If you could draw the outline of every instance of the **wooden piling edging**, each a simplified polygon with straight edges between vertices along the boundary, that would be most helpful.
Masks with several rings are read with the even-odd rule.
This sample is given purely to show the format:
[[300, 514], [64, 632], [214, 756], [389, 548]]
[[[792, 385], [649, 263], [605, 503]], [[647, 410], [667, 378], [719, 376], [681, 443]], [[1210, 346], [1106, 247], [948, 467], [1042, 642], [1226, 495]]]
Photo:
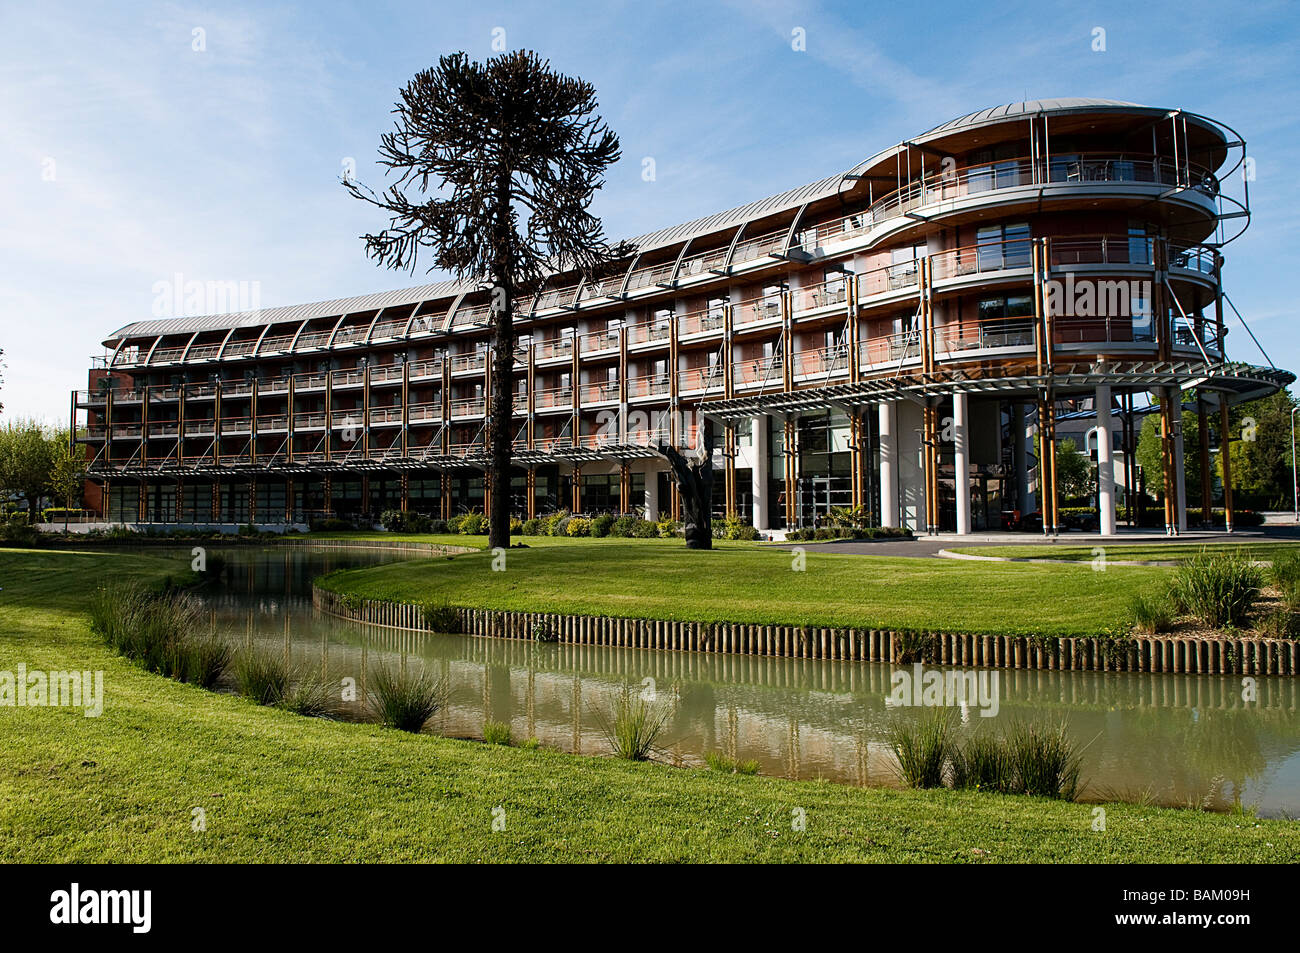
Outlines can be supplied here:
[[[1138, 636], [1120, 642], [1074, 637], [1051, 639], [954, 633], [904, 633], [899, 631], [738, 623], [721, 623], [473, 609], [459, 609], [460, 631], [473, 637], [533, 640], [539, 626], [547, 626], [558, 642], [582, 645], [836, 661], [900, 663], [919, 654], [925, 663], [957, 666], [1058, 671], [1101, 671], [1253, 676], [1297, 674], [1297, 642], [1293, 640], [1197, 639], [1179, 636]], [[325, 614], [381, 628], [413, 632], [436, 632], [417, 605], [351, 597], [312, 586], [313, 607]]]

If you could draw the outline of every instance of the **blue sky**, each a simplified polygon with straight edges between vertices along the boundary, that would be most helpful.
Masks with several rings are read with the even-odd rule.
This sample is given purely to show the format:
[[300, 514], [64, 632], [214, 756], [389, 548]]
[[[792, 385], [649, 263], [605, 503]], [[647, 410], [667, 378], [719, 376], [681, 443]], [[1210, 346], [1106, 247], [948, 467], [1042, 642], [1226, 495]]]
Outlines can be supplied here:
[[[158, 282], [172, 279], [256, 282], [264, 308], [417, 284], [440, 277], [387, 272], [365, 258], [359, 235], [380, 225], [373, 210], [349, 198], [337, 182], [344, 162], [352, 157], [364, 182], [381, 180], [373, 162], [396, 92], [416, 71], [457, 49], [479, 59], [490, 55], [494, 28], [504, 28], [507, 47], [535, 49], [561, 70], [591, 80], [625, 151], [595, 203], [611, 237], [629, 236], [730, 207], [840, 171], [892, 143], [977, 108], [1043, 96], [1097, 96], [1192, 110], [1223, 120], [1243, 134], [1256, 161], [1251, 230], [1227, 249], [1226, 288], [1278, 365], [1300, 370], [1293, 290], [1300, 180], [1289, 164], [1300, 152], [1300, 6], [1292, 2], [999, 3], [827, 3], [475, 3], [398, 2], [282, 4], [70, 3], [47, 0], [0, 8], [0, 243], [0, 344], [4, 353], [3, 415], [67, 420], [69, 389], [84, 385], [88, 358], [117, 326], [151, 316]], [[1234, 357], [1262, 361], [1239, 329], [1229, 338]], [[655, 158], [655, 181], [640, 176], [644, 157]], [[1095, 27], [1105, 29], [1105, 52], [1092, 50]], [[795, 27], [806, 35], [806, 51], [791, 49]]]

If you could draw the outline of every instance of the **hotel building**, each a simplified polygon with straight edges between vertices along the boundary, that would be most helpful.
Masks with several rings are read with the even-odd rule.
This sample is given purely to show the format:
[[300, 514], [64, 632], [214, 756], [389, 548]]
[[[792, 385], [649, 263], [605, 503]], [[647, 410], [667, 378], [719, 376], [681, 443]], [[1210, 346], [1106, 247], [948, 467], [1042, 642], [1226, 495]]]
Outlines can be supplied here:
[[[717, 433], [715, 509], [767, 530], [814, 525], [834, 506], [864, 506], [881, 525], [962, 532], [998, 527], [1006, 512], [1041, 512], [1045, 530], [1060, 525], [1056, 468], [1057, 418], [1093, 415], [1102, 531], [1114, 531], [1114, 485], [1133, 486], [1133, 411], [1153, 400], [1164, 427], [1167, 527], [1186, 527], [1189, 504], [1182, 491], [1183, 461], [1180, 407], [1192, 407], [1202, 420], [1293, 382], [1289, 372], [1227, 355], [1223, 249], [1250, 221], [1243, 140], [1224, 124], [1186, 111], [1095, 99], [1055, 99], [991, 108], [945, 123], [822, 181], [632, 240], [638, 251], [613, 276], [594, 282], [559, 273], [518, 309], [512, 507], [521, 518], [552, 511], [680, 513], [680, 505], [656, 443], [692, 446], [706, 417]], [[85, 503], [114, 523], [291, 525], [324, 515], [370, 520], [392, 507], [443, 517], [484, 507], [490, 338], [488, 291], [478, 285], [444, 282], [380, 294], [244, 313], [138, 321], [111, 334], [73, 405], [75, 428], [91, 462]]]

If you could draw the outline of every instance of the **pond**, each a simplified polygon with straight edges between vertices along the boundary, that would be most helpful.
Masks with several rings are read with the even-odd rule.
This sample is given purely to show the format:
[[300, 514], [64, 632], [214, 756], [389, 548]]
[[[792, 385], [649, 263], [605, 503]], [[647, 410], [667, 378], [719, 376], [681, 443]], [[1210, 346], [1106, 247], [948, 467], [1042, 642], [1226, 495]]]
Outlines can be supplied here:
[[[928, 717], [928, 708], [899, 706], [894, 674], [916, 675], [913, 666], [644, 650], [401, 632], [351, 623], [314, 613], [310, 597], [311, 579], [333, 569], [422, 557], [378, 549], [232, 548], [220, 550], [227, 565], [223, 583], [204, 594], [214, 625], [234, 639], [283, 649], [298, 666], [312, 666], [337, 683], [349, 676], [361, 687], [378, 666], [423, 665], [447, 679], [450, 704], [431, 721], [431, 730], [454, 737], [481, 737], [485, 720], [508, 723], [517, 742], [530, 738], [563, 750], [596, 755], [608, 751], [601, 725], [625, 685], [669, 699], [675, 713], [662, 740], [669, 761], [698, 766], [709, 752], [757, 762], [763, 775], [823, 779], [857, 785], [897, 785], [888, 732], [897, 719]], [[1239, 804], [1267, 817], [1300, 815], [1300, 681], [1287, 677], [1257, 677], [1254, 700], [1244, 699], [1241, 677], [1157, 674], [1001, 670], [982, 674], [996, 694], [960, 708], [961, 731], [1002, 730], [1018, 723], [1062, 724], [1084, 752], [1085, 800], [1120, 800], [1224, 810]]]

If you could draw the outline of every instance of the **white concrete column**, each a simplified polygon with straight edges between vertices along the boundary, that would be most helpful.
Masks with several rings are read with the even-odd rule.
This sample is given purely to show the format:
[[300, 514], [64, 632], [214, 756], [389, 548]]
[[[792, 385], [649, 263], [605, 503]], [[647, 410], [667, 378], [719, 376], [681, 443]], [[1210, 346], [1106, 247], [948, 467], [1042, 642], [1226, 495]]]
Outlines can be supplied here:
[[1179, 534], [1188, 532], [1184, 448], [1181, 395], [1178, 389], [1171, 389], [1171, 416], [1173, 421], [1174, 439], [1175, 472], [1177, 493], [1176, 502], [1176, 524]]
[[884, 527], [899, 527], [898, 477], [898, 461], [899, 451], [897, 431], [897, 406], [895, 401], [881, 401], [878, 407], [878, 420], [880, 467], [880, 524]]
[[658, 470], [652, 469], [646, 473], [645, 494], [645, 519], [655, 521], [659, 520], [658, 477]]
[[964, 393], [955, 393], [953, 397], [953, 427], [956, 516], [956, 530], [959, 535], [967, 535], [971, 533], [972, 527], [969, 470], [969, 455], [968, 396]]
[[766, 415], [754, 417], [751, 425], [752, 429], [752, 523], [755, 528], [761, 530], [769, 530], [767, 500], [769, 480], [770, 460], [769, 422]]
[[1098, 466], [1097, 478], [1098, 484], [1099, 528], [1102, 535], [1114, 535], [1116, 528], [1113, 463], [1112, 459], [1111, 404], [1110, 389], [1108, 385], [1100, 384], [1096, 388], [1094, 402], [1095, 406], [1098, 448], [1097, 452]]

